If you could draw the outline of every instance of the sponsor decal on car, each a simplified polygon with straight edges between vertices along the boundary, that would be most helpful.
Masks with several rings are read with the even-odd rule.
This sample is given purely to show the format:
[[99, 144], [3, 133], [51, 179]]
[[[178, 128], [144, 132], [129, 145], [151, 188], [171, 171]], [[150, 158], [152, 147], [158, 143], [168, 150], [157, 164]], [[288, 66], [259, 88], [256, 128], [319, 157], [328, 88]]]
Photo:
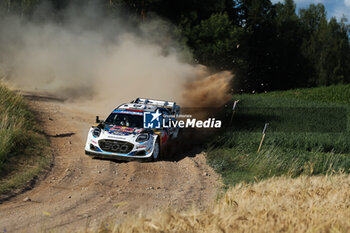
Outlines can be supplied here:
[[97, 144], [97, 142], [91, 139], [91, 143], [96, 144]]
[[127, 114], [134, 115], [138, 115], [142, 116], [143, 114], [143, 112], [142, 111], [138, 111], [124, 110], [115, 110], [111, 113]]
[[134, 129], [133, 128], [117, 126], [113, 126], [112, 128], [106, 129], [108, 132], [108, 133], [119, 136], [126, 136], [131, 134], [134, 133]]

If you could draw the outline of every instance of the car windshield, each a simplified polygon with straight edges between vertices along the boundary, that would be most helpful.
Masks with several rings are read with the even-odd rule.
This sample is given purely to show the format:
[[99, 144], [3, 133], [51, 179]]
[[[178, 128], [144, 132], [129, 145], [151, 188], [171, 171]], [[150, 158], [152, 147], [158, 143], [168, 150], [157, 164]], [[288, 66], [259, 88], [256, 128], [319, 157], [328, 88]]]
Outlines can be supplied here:
[[105, 122], [108, 124], [110, 124], [118, 126], [132, 127], [141, 128], [143, 127], [143, 116], [141, 115], [124, 114], [118, 113], [111, 113]]

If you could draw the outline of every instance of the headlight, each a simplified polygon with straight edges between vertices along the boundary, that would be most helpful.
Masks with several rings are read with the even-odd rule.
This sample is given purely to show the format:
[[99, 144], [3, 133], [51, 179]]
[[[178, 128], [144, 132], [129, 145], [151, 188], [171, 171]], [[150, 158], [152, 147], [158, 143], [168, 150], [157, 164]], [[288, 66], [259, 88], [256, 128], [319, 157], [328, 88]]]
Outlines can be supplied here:
[[94, 128], [93, 133], [92, 131], [93, 136], [98, 137], [99, 137], [101, 133], [101, 129], [99, 128]]
[[146, 133], [143, 133], [141, 134], [137, 137], [136, 142], [142, 142], [146, 141], [150, 138], [150, 134]]

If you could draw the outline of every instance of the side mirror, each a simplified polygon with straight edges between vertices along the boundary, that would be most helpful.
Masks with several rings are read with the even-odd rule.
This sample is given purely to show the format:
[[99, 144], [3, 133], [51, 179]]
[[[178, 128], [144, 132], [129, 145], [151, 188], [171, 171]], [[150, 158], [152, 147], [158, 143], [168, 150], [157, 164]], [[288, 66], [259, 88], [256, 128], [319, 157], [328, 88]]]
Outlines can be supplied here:
[[96, 123], [100, 123], [100, 121], [99, 116], [96, 116]]

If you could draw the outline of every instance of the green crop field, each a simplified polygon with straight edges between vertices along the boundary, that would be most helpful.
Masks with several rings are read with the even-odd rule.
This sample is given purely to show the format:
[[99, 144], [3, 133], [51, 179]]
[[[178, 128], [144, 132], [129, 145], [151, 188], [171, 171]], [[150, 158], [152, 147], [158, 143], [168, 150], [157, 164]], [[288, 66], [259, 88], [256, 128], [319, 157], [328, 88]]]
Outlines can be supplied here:
[[[339, 85], [335, 86], [274, 92], [264, 94], [238, 95], [233, 96], [233, 100], [240, 100], [234, 115], [232, 123], [228, 129], [216, 136], [209, 145], [208, 154], [208, 162], [223, 176], [225, 184], [235, 184], [241, 181], [249, 182], [273, 176], [287, 175], [293, 177], [303, 174], [311, 175], [350, 171], [350, 159], [349, 120], [348, 116], [350, 105], [350, 85]], [[261, 151], [257, 152], [265, 123], [269, 123]], [[226, 122], [231, 114], [231, 110], [225, 109]]]

